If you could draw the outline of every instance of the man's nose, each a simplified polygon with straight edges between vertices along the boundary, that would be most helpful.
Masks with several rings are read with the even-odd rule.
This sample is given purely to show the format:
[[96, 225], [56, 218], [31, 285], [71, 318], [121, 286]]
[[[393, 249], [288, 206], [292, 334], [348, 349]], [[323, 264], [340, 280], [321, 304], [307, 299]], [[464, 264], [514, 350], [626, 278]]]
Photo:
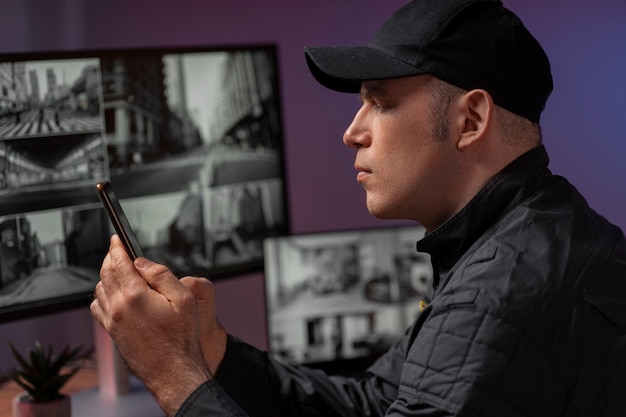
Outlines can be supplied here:
[[364, 108], [361, 107], [354, 117], [352, 121], [343, 134], [343, 141], [346, 146], [356, 148], [363, 146], [367, 146], [369, 143], [369, 136], [368, 131], [366, 128], [366, 116]]

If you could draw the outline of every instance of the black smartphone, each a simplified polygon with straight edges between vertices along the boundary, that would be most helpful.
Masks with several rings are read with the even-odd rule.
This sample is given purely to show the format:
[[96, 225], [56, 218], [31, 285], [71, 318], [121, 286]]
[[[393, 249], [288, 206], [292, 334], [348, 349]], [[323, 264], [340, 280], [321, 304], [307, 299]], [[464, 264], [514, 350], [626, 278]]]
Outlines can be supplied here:
[[124, 244], [131, 259], [135, 259], [144, 256], [136, 236], [130, 225], [126, 216], [117, 198], [109, 181], [104, 181], [96, 184], [96, 191], [118, 235]]

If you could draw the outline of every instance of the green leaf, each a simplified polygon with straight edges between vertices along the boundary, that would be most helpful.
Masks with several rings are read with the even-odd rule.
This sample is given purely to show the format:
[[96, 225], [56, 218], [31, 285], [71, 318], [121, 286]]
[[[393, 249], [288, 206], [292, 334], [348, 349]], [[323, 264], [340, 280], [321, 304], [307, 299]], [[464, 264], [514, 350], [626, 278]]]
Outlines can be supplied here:
[[[55, 359], [51, 346], [45, 351], [38, 340], [28, 355], [28, 360], [18, 352], [11, 342], [9, 342], [12, 353], [16, 359], [21, 369], [16, 369], [10, 378], [26, 391], [33, 397], [33, 401], [38, 402], [47, 401], [61, 397], [60, 390], [68, 381], [72, 377], [77, 373], [81, 366], [70, 364], [81, 356], [82, 346], [74, 349], [66, 346]], [[70, 369], [64, 372], [65, 367]]]

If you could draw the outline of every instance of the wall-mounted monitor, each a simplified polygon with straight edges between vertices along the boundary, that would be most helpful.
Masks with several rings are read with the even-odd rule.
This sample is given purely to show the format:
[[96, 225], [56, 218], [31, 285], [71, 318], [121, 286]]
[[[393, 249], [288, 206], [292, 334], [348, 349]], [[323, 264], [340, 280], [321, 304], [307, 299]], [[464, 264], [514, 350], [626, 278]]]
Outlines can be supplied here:
[[265, 283], [269, 352], [287, 362], [327, 368], [331, 371], [342, 372], [352, 368], [351, 362], [361, 365], [374, 359], [401, 337], [420, 311], [420, 302], [427, 294], [432, 278], [432, 272], [429, 256], [416, 252], [416, 242], [425, 234], [422, 226], [398, 226], [378, 229], [351, 230], [272, 237], [265, 240]]
[[287, 209], [277, 52], [273, 45], [49, 52], [0, 55], [0, 322], [88, 304], [113, 230], [95, 192], [96, 182], [110, 180], [148, 258], [166, 264], [178, 275], [202, 275], [215, 279], [263, 268], [263, 238], [287, 234], [289, 222]]

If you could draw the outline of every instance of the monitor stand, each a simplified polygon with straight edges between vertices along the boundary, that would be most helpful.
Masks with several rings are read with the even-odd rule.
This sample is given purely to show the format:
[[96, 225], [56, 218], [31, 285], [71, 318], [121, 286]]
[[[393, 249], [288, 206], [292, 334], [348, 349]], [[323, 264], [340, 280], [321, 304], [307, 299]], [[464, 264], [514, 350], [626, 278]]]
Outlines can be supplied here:
[[98, 379], [98, 386], [100, 391], [100, 395], [107, 398], [114, 398], [129, 392], [129, 377], [128, 370], [115, 345], [112, 339], [100, 324], [94, 319], [93, 330], [94, 328], [95, 347], [97, 363]]

